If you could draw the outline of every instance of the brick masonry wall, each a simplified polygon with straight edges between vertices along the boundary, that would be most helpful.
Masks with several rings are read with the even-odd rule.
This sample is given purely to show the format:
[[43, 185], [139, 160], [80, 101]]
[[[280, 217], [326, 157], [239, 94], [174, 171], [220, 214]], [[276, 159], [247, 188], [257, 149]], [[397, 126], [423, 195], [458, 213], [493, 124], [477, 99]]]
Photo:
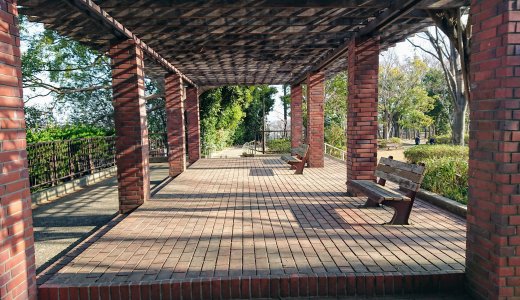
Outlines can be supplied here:
[[520, 299], [520, 217], [519, 213], [520, 197], [520, 99], [520, 3], [516, 1], [493, 0], [479, 1], [473, 0], [471, 8], [471, 19], [473, 26], [473, 35], [471, 53], [471, 82], [472, 92], [470, 104], [470, 121], [469, 198], [467, 220], [467, 278], [470, 292], [478, 299]]
[[291, 276], [286, 275], [246, 276], [198, 278], [179, 280], [166, 280], [151, 282], [116, 283], [100, 285], [67, 286], [47, 284], [42, 285], [39, 289], [41, 294], [40, 300], [72, 300], [83, 299], [90, 300], [107, 299], [116, 300], [139, 299], [143, 300], [170, 299], [196, 300], [205, 299], [274, 299], [297, 298], [303, 299], [314, 298], [333, 298], [361, 299], [396, 295], [400, 299], [406, 299], [403, 295], [444, 293], [449, 292], [456, 295], [464, 281], [464, 274], [460, 273], [448, 274], [435, 274], [427, 275], [423, 274], [405, 275], [395, 272], [374, 274], [367, 273], [347, 274], [295, 274]]
[[307, 142], [309, 145], [308, 163], [310, 167], [324, 167], [324, 87], [325, 79], [323, 71], [309, 75], [307, 79], [307, 111], [308, 115], [307, 134]]
[[112, 64], [112, 75], [114, 118], [116, 133], [116, 162], [118, 173], [118, 182], [120, 213], [128, 213], [142, 204], [150, 198], [149, 159], [148, 130], [147, 125], [145, 93], [143, 51], [136, 46], [134, 40], [125, 40], [111, 46], [110, 53]]
[[193, 163], [200, 159], [200, 127], [199, 104], [199, 97], [197, 88], [190, 87], [186, 89], [186, 106], [187, 126], [188, 154], [189, 164]]
[[290, 106], [291, 112], [290, 110], [291, 124], [291, 147], [294, 148], [298, 147], [303, 141], [303, 127], [302, 104], [302, 85], [295, 85], [291, 87], [291, 101]]
[[22, 93], [22, 84], [19, 31], [18, 27], [16, 2], [0, 0], [0, 145], [0, 299], [4, 300], [11, 299], [16, 300], [36, 298], [34, 245], [31, 204], [27, 165], [26, 140]]
[[372, 39], [367, 40], [353, 40], [350, 45], [348, 51], [348, 76], [349, 84], [347, 126], [347, 185], [349, 180], [375, 180], [374, 173], [377, 162], [377, 134], [378, 126], [377, 122], [378, 112], [378, 79], [379, 57], [379, 41]]
[[169, 175], [173, 177], [183, 173], [186, 167], [185, 125], [184, 114], [183, 87], [182, 78], [177, 74], [168, 74], [165, 78], [165, 92], [167, 124], [167, 136], [169, 148], [169, 154], [168, 158], [169, 164]]

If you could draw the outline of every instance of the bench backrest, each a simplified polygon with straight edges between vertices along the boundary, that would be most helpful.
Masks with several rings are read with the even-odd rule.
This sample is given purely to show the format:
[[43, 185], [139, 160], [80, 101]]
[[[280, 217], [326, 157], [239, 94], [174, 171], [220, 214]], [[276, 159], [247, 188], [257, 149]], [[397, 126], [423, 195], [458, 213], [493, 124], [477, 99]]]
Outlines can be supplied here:
[[302, 144], [302, 145], [297, 148], [296, 147], [295, 154], [296, 154], [303, 158], [306, 156], [309, 146], [306, 144]]
[[380, 160], [375, 172], [375, 176], [385, 180], [393, 182], [399, 184], [399, 186], [407, 189], [413, 191], [418, 191], [424, 177], [425, 167], [424, 165], [412, 164], [406, 163], [383, 157]]

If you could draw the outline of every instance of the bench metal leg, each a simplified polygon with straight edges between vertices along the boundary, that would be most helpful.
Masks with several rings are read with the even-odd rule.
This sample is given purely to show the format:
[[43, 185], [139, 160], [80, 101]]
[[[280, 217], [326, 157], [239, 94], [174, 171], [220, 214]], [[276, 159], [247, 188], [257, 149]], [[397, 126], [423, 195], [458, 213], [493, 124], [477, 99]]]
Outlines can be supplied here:
[[385, 224], [389, 225], [409, 225], [409, 221], [408, 223], [411, 207], [413, 203], [414, 202], [408, 201], [383, 201], [383, 205], [391, 207], [394, 209], [394, 214], [392, 220], [389, 222]]

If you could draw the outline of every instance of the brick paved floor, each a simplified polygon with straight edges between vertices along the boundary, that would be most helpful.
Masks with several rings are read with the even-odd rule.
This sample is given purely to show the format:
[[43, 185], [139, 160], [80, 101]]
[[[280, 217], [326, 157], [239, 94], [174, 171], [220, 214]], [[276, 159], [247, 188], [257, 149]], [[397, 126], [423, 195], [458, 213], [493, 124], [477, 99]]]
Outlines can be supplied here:
[[[94, 230], [110, 221], [118, 211], [118, 201], [117, 182], [116, 178], [112, 177], [73, 193], [62, 197], [50, 203], [40, 206], [33, 210], [33, 220], [35, 243], [35, 253], [36, 265], [39, 272], [58, 258], [65, 252], [89, 235], [93, 229]], [[168, 165], [164, 163], [153, 163], [151, 167], [151, 186], [153, 187], [162, 182], [168, 175]]]
[[[304, 175], [294, 175], [278, 157], [258, 157], [253, 158], [212, 159], [200, 160], [157, 193], [153, 199], [129, 215], [49, 280], [43, 287], [101, 285], [155, 282], [167, 280], [185, 282], [202, 279], [221, 278], [267, 278], [275, 276], [288, 276], [290, 280], [315, 276], [319, 285], [321, 276], [362, 276], [375, 279], [375, 286], [379, 281], [379, 275], [389, 276], [459, 274], [463, 278], [465, 255], [465, 220], [419, 200], [415, 204], [411, 217], [412, 226], [383, 226], [392, 216], [390, 209], [379, 208], [361, 209], [357, 208], [365, 199], [345, 196], [346, 169], [342, 163], [327, 159], [324, 169], [305, 169]], [[335, 279], [334, 288], [341, 283]]]

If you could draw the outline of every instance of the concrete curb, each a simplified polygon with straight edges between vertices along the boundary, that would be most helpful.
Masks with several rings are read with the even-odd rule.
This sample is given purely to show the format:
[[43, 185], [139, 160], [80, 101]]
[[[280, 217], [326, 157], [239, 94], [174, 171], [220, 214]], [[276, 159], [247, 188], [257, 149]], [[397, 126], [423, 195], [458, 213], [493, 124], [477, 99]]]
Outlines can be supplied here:
[[111, 177], [115, 176], [117, 170], [115, 166], [96, 173], [82, 177], [66, 183], [37, 192], [31, 194], [32, 206], [33, 210], [37, 206], [49, 203], [59, 198], [72, 193]]
[[444, 209], [452, 213], [465, 219], [467, 214], [467, 206], [453, 200], [426, 190], [421, 189], [417, 194], [417, 197], [421, 199], [434, 205]]

